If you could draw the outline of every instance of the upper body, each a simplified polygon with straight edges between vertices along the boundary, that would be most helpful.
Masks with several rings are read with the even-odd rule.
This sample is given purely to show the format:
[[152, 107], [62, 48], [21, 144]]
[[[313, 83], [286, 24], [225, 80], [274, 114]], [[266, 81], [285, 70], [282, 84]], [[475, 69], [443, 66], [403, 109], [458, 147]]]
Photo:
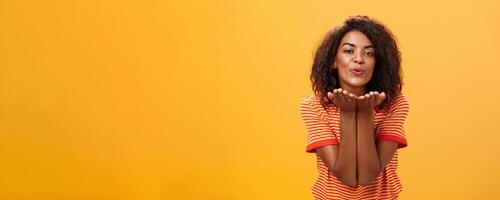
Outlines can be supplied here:
[[[389, 161], [373, 182], [365, 186], [359, 184], [355, 187], [351, 187], [342, 183], [337, 178], [321, 159], [320, 155], [316, 151], [321, 148], [329, 145], [336, 146], [341, 143], [340, 118], [340, 108], [334, 105], [322, 106], [318, 98], [314, 96], [306, 97], [301, 103], [300, 108], [301, 115], [306, 125], [308, 131], [307, 135], [306, 152], [316, 154], [317, 168], [319, 172], [319, 176], [316, 182], [312, 188], [313, 192], [318, 199], [322, 197], [342, 197], [345, 199], [368, 199], [371, 197], [375, 199], [391, 199], [387, 197], [397, 196], [402, 190], [402, 186], [396, 172], [398, 161], [398, 155], [397, 150], [391, 157]], [[374, 112], [374, 137], [376, 141], [391, 141], [397, 143], [397, 149], [408, 146], [403, 126], [409, 109], [408, 101], [404, 95], [399, 95], [387, 111]], [[332, 198], [323, 198], [326, 199], [334, 199]]]
[[304, 100], [301, 105], [301, 113], [308, 130], [308, 139], [307, 152], [316, 152], [320, 176], [312, 189], [316, 199], [380, 199], [397, 198], [397, 194], [401, 191], [401, 185], [395, 171], [397, 164], [397, 149], [406, 146], [406, 139], [402, 128], [408, 112], [408, 104], [406, 98], [402, 93], [401, 59], [395, 38], [389, 30], [382, 24], [366, 16], [354, 16], [349, 18], [340, 26], [336, 27], [328, 33], [316, 52], [312, 68], [311, 78], [313, 89], [315, 95]]

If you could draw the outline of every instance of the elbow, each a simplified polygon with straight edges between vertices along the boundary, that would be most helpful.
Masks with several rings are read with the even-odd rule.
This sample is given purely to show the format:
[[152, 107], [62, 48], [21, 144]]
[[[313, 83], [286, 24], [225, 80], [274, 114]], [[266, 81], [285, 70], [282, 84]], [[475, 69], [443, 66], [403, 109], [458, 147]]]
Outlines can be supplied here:
[[350, 173], [345, 171], [336, 169], [332, 169], [331, 171], [332, 173], [341, 183], [350, 187], [357, 187], [358, 183], [355, 173], [353, 173], [353, 176], [349, 176]]
[[359, 185], [364, 186], [371, 185], [376, 179], [377, 178], [381, 171], [377, 170], [374, 170], [370, 172], [365, 174], [366, 175], [360, 175], [359, 179], [358, 181]]
[[351, 178], [339, 176], [336, 176], [339, 181], [343, 184], [350, 187], [354, 188], [358, 186], [358, 182], [357, 182], [356, 178]]
[[372, 184], [375, 179], [360, 179], [359, 181], [359, 185], [362, 186], [368, 186], [368, 185]]
[[341, 181], [343, 184], [353, 188], [357, 187], [357, 183], [356, 180], [353, 180], [344, 182]]

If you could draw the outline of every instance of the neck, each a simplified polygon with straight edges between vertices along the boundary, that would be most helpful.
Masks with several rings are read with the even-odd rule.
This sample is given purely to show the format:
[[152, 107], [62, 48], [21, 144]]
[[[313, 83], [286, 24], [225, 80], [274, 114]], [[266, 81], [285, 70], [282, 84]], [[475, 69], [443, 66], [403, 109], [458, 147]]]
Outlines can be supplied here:
[[365, 94], [365, 88], [363, 87], [356, 87], [344, 86], [346, 85], [342, 86], [341, 84], [341, 88], [348, 91], [349, 92], [359, 97], [360, 96], [366, 95]]

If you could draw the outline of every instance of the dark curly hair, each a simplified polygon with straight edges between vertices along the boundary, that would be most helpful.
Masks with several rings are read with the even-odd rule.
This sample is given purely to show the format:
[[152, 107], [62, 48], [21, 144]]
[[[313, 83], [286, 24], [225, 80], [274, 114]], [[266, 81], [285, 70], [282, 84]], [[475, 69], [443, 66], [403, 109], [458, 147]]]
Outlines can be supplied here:
[[310, 80], [312, 81], [312, 88], [316, 96], [321, 100], [321, 104], [325, 106], [324, 98], [326, 97], [328, 92], [340, 87], [338, 73], [337, 69], [332, 69], [332, 64], [337, 54], [337, 50], [344, 35], [348, 32], [354, 30], [358, 30], [367, 36], [374, 46], [375, 50], [375, 65], [373, 74], [371, 79], [366, 86], [366, 91], [372, 91], [385, 92], [386, 98], [381, 104], [378, 109], [387, 109], [395, 97], [401, 93], [403, 83], [402, 80], [401, 57], [395, 36], [381, 23], [366, 16], [357, 15], [352, 16], [345, 20], [343, 24], [336, 27], [327, 33], [315, 54]]

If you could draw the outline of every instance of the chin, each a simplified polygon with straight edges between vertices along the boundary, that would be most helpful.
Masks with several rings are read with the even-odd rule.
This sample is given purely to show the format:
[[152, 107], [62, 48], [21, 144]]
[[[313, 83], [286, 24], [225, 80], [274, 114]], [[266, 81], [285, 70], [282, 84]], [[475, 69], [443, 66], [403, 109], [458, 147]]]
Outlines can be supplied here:
[[368, 81], [364, 82], [366, 81], [361, 82], [357, 81], [353, 82], [348, 82], [348, 84], [354, 87], [362, 87], [367, 86], [365, 85], [369, 82]]

